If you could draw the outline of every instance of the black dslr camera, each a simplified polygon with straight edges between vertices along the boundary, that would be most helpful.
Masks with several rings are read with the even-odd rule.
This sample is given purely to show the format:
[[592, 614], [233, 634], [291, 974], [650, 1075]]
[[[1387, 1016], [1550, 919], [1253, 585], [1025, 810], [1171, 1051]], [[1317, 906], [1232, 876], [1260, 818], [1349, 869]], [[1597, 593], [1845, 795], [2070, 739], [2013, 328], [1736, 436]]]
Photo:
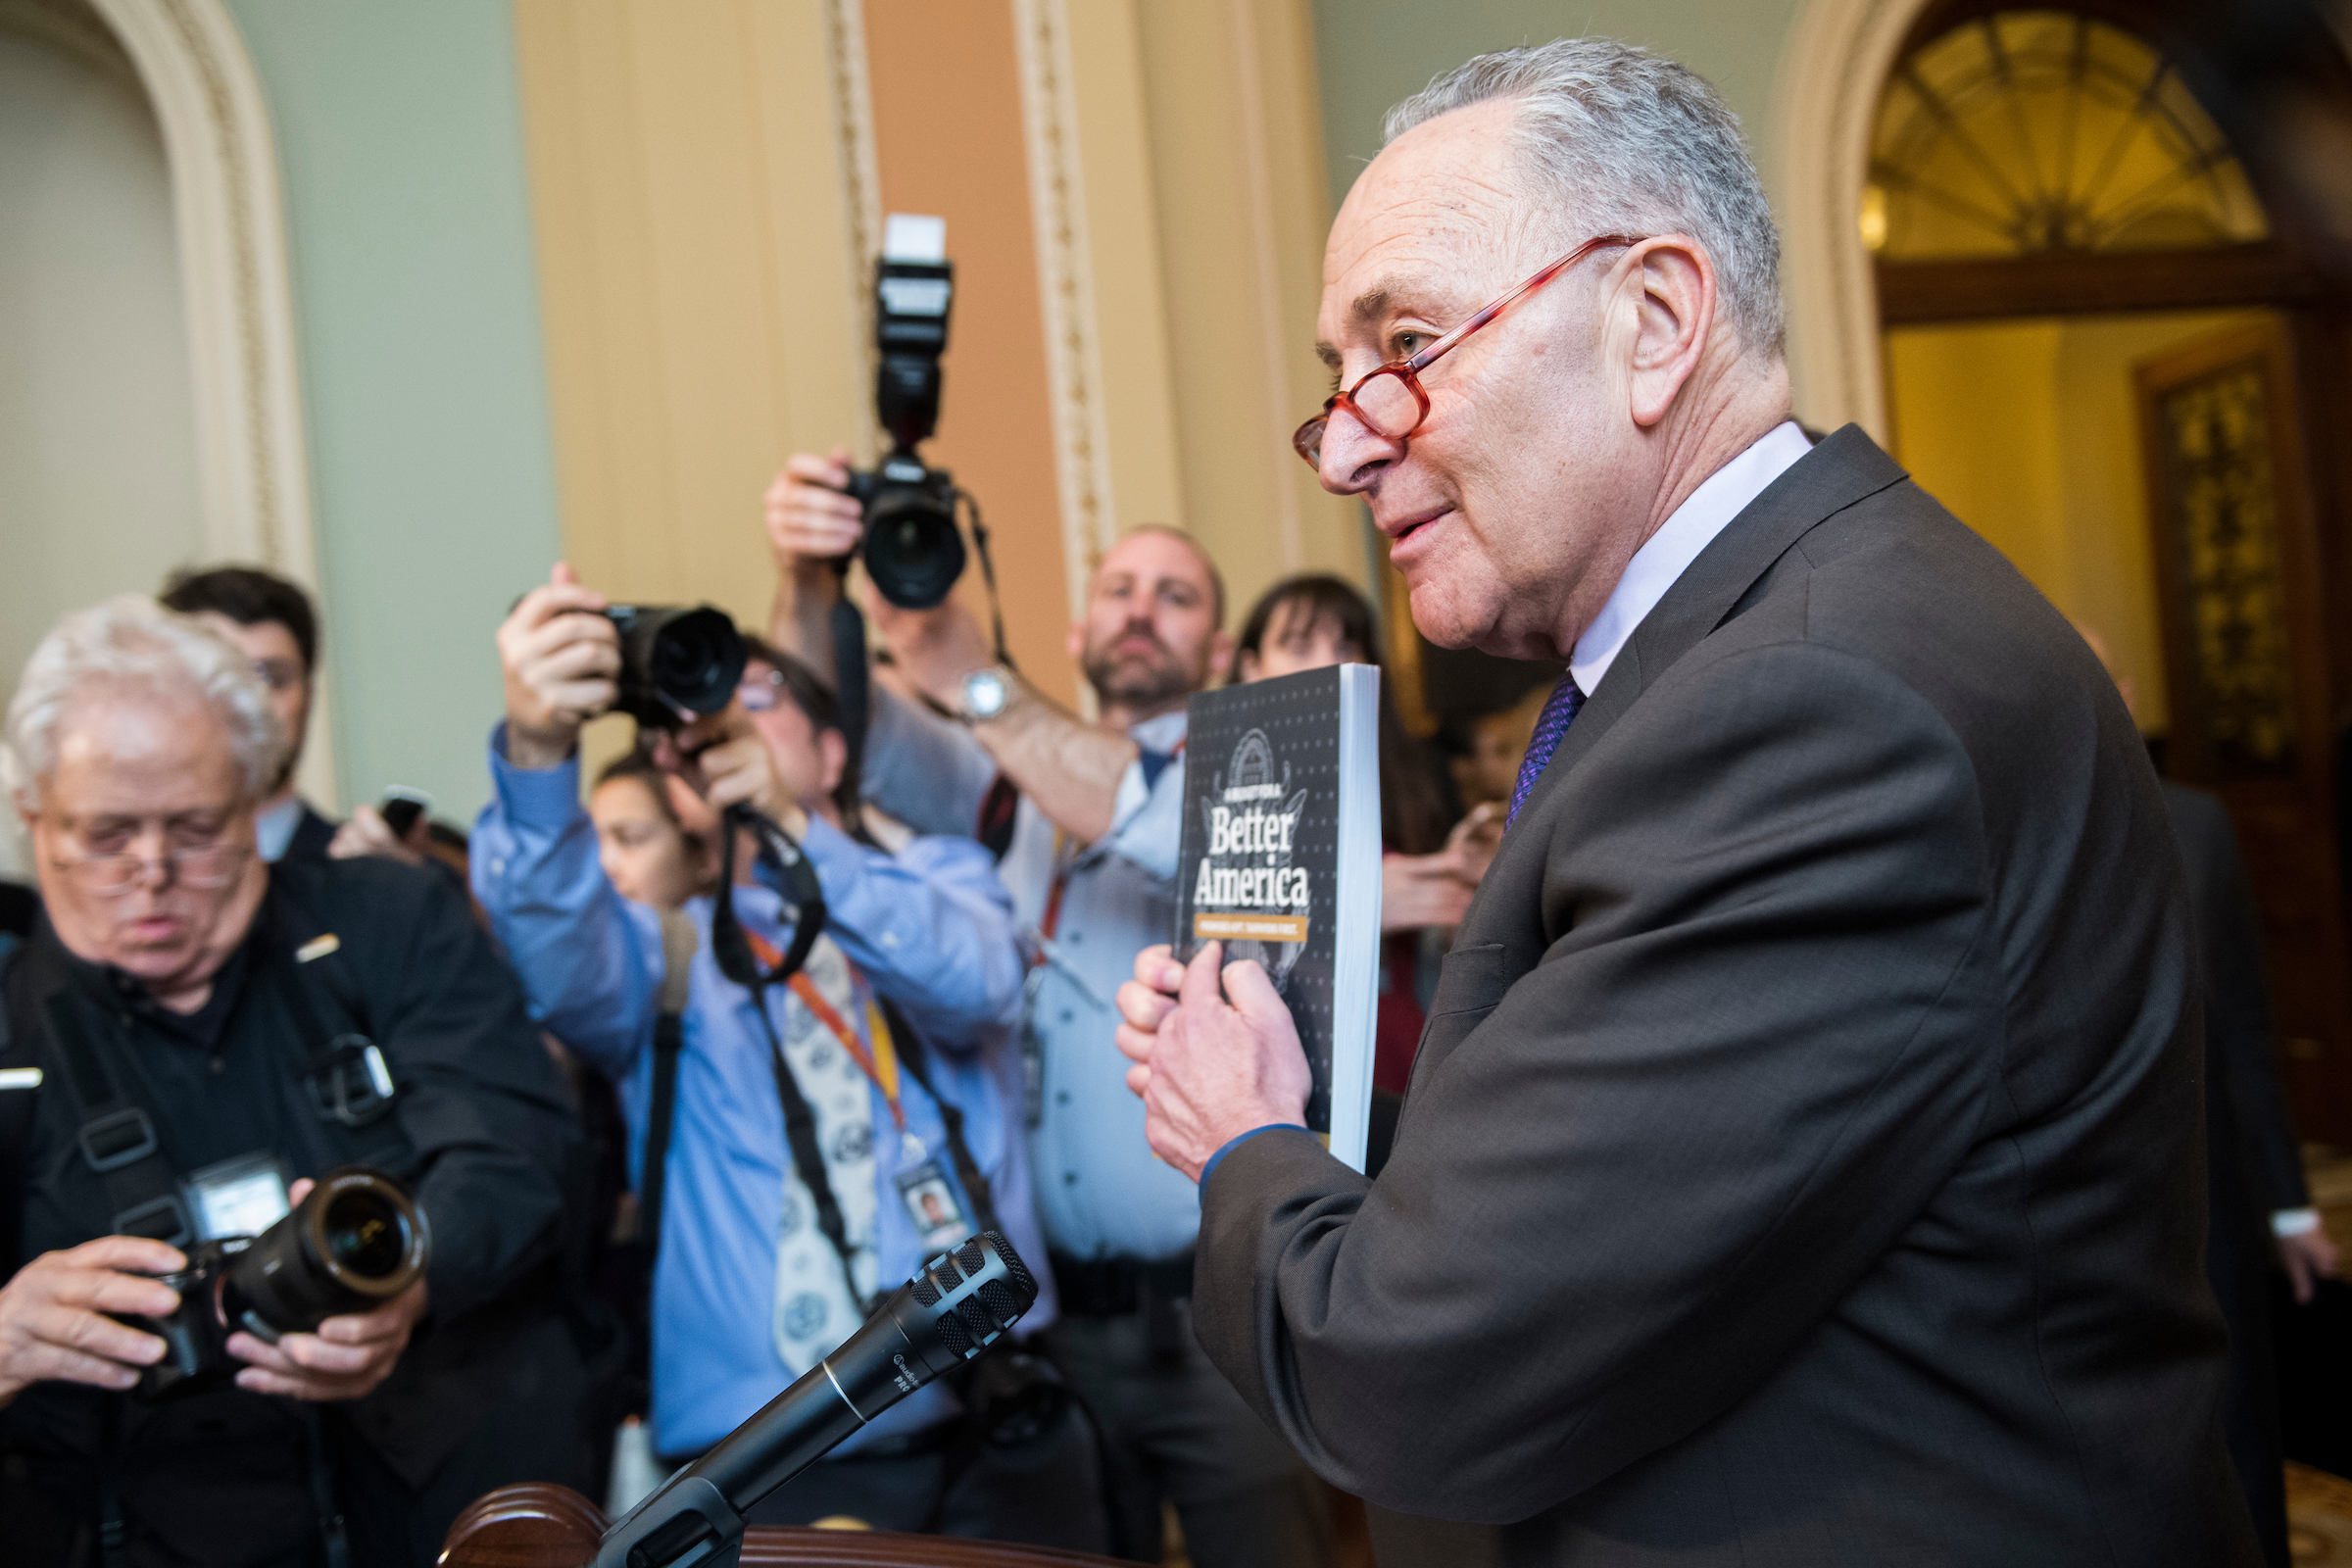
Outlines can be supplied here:
[[943, 219], [891, 215], [876, 276], [877, 417], [894, 444], [871, 471], [853, 471], [846, 491], [863, 505], [864, 535], [857, 552], [877, 591], [902, 609], [927, 609], [942, 603], [965, 568], [966, 555], [956, 517], [959, 494], [947, 470], [927, 467], [913, 449], [936, 429], [942, 386], [941, 356], [947, 344], [954, 268], [945, 258]]
[[723, 612], [707, 605], [695, 608], [616, 605], [603, 612], [618, 630], [621, 665], [615, 709], [649, 729], [674, 729], [698, 716], [724, 710], [740, 684], [747, 662], [746, 645], [732, 620]]
[[142, 1370], [137, 1391], [143, 1397], [160, 1400], [226, 1385], [241, 1364], [226, 1352], [226, 1340], [241, 1329], [271, 1345], [286, 1333], [310, 1332], [330, 1316], [376, 1309], [409, 1288], [425, 1270], [429, 1248], [425, 1218], [406, 1189], [387, 1175], [350, 1168], [321, 1178], [301, 1204], [257, 1237], [233, 1237], [202, 1243], [188, 1250], [189, 1267], [160, 1279], [180, 1295], [179, 1307], [168, 1316], [129, 1320], [166, 1341], [165, 1357]]

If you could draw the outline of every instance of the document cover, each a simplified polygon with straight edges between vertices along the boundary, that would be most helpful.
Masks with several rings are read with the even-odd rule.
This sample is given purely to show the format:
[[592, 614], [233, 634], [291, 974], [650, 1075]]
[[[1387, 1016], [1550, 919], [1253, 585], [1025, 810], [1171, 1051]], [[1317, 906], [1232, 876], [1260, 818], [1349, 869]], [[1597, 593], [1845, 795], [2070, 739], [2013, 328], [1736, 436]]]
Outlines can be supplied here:
[[1363, 1169], [1372, 1077], [1381, 910], [1381, 853], [1377, 725], [1379, 669], [1366, 664], [1347, 664], [1196, 694], [1190, 699], [1174, 950], [1186, 961], [1209, 939], [1225, 942], [1225, 961], [1260, 960], [1293, 1013], [1314, 1076], [1306, 1121], [1350, 1167]]

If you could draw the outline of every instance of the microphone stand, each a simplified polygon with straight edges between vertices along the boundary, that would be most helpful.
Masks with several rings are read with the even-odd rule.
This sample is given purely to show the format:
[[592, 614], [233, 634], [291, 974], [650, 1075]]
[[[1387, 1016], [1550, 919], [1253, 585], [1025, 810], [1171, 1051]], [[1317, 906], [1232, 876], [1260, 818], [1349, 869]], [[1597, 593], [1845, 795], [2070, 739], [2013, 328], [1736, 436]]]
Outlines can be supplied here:
[[941, 1375], [984, 1353], [1035, 1302], [1037, 1284], [1004, 1237], [993, 1230], [971, 1240], [955, 1253], [939, 1253], [883, 1303], [861, 1328], [753, 1416], [607, 1531], [594, 1558], [594, 1568], [733, 1568], [740, 1556], [746, 1512], [891, 1406]]

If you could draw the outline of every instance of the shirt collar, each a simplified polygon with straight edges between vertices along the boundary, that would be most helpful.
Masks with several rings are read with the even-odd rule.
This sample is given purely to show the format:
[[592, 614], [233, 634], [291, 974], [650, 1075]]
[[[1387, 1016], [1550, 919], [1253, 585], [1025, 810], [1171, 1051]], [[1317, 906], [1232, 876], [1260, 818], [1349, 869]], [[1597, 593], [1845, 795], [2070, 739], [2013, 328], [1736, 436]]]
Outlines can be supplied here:
[[1574, 647], [1569, 667], [1581, 691], [1592, 695], [1634, 631], [1703, 550], [1777, 478], [1810, 451], [1810, 443], [1794, 421], [1786, 419], [1720, 468], [1695, 489], [1633, 557], [1607, 602]]
[[1139, 747], [1164, 755], [1174, 753], [1186, 736], [1189, 719], [1189, 709], [1179, 708], [1138, 723], [1129, 729], [1129, 736]]
[[256, 811], [255, 820], [257, 849], [263, 859], [273, 863], [281, 859], [303, 818], [305, 801], [297, 794], [289, 792], [279, 800]]

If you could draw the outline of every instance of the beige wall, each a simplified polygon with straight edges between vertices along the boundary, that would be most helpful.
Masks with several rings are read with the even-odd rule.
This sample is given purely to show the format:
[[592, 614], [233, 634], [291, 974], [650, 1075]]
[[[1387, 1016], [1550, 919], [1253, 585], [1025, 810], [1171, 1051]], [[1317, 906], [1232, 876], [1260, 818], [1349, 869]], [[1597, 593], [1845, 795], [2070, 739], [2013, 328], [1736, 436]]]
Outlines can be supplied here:
[[2064, 613], [2097, 628], [2135, 689], [2142, 728], [2153, 734], [2169, 729], [2162, 637], [2132, 371], [2137, 362], [2261, 314], [2225, 312], [2040, 319], [1890, 331], [1886, 335], [1894, 453], [1922, 486], [2001, 550]]
[[1238, 615], [1275, 577], [1302, 569], [1326, 569], [1367, 581], [1364, 536], [1357, 505], [1327, 495], [1288, 445], [1291, 432], [1328, 395], [1328, 375], [1313, 352], [1324, 238], [1330, 221], [1310, 14], [1292, 0], [1202, 0], [1185, 5], [1143, 4], [1139, 9], [1168, 318], [1176, 350], [1170, 357], [1178, 422], [1176, 448], [1189, 524], [1211, 544], [1227, 572]]

